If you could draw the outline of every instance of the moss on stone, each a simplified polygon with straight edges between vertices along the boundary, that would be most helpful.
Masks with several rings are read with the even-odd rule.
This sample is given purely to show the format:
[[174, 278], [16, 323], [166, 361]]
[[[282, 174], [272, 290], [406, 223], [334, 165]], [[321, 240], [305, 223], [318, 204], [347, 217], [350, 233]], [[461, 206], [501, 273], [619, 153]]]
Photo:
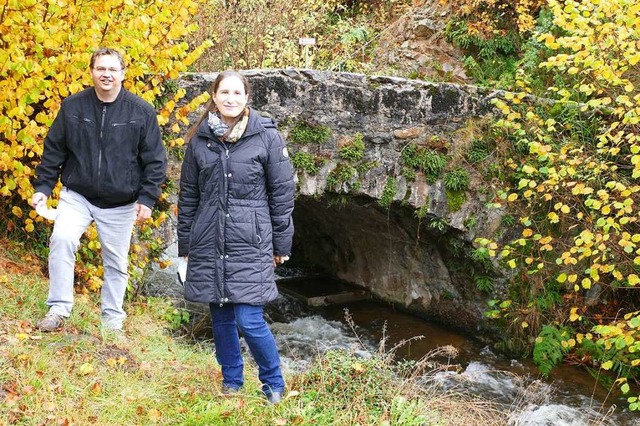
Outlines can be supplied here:
[[444, 183], [446, 191], [452, 191], [456, 192], [465, 191], [469, 188], [470, 181], [470, 177], [468, 171], [463, 168], [457, 168], [453, 170], [446, 173], [444, 177]]
[[394, 199], [397, 191], [398, 184], [396, 179], [392, 176], [388, 176], [380, 198], [378, 201], [379, 205], [386, 208], [390, 206]]
[[350, 141], [339, 148], [338, 151], [339, 155], [345, 160], [353, 163], [359, 161], [363, 158], [365, 151], [364, 137], [362, 133], [356, 133]]
[[312, 154], [300, 151], [297, 152], [292, 154], [291, 157], [291, 161], [293, 165], [297, 170], [305, 172], [310, 175], [316, 175], [326, 160], [317, 157]]
[[414, 144], [409, 144], [402, 150], [401, 158], [403, 165], [411, 170], [418, 171], [422, 171], [425, 175], [427, 182], [431, 183], [435, 183], [446, 166], [449, 160], [448, 156], [431, 149], [418, 147]]
[[294, 143], [299, 144], [322, 144], [331, 139], [331, 131], [328, 127], [320, 125], [313, 125], [304, 121], [300, 121], [293, 124], [289, 131], [289, 140]]
[[417, 218], [422, 219], [426, 218], [427, 215], [429, 211], [428, 203], [428, 199], [425, 205], [419, 207], [415, 209], [414, 214]]
[[328, 188], [335, 190], [339, 190], [343, 183], [348, 182], [356, 176], [357, 172], [355, 168], [349, 164], [345, 163], [340, 163], [328, 174], [326, 183]]
[[446, 194], [447, 204], [450, 211], [453, 212], [459, 211], [462, 206], [466, 200], [466, 193], [463, 191], [454, 191], [447, 189]]

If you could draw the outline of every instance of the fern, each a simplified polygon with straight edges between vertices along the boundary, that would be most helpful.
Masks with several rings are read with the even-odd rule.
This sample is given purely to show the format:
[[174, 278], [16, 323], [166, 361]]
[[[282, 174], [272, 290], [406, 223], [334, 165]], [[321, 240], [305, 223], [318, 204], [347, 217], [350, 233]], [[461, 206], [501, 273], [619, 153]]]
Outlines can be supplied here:
[[568, 351], [568, 349], [562, 345], [564, 332], [552, 326], [546, 325], [542, 329], [536, 340], [533, 352], [533, 359], [542, 374], [548, 375], [554, 367], [562, 361], [563, 357]]

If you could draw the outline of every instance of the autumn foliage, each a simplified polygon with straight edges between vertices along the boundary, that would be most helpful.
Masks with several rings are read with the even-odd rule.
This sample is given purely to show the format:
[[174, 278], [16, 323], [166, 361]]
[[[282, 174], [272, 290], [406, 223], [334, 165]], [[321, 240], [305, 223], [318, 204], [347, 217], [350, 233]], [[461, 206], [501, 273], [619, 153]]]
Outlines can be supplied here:
[[[182, 127], [188, 124], [187, 113], [202, 99], [197, 99], [185, 107], [176, 108], [177, 101], [184, 96], [184, 90], [167, 90], [167, 82], [176, 78], [196, 60], [211, 42], [205, 41], [197, 46], [189, 46], [183, 39], [198, 29], [192, 18], [199, 4], [198, 0], [172, 1], [158, 0], [136, 1], [105, 0], [101, 1], [31, 0], [5, 0], [0, 6], [0, 194], [3, 200], [3, 228], [28, 240], [48, 227], [26, 203], [32, 193], [31, 181], [43, 150], [43, 140], [64, 98], [90, 85], [89, 61], [92, 53], [97, 47], [113, 47], [123, 52], [127, 66], [124, 86], [157, 107], [160, 124], [167, 125], [164, 138], [168, 147], [182, 144], [180, 136]], [[82, 277], [99, 288], [101, 272], [99, 268], [90, 266], [88, 261]], [[89, 260], [100, 245], [90, 228], [87, 233], [90, 243], [85, 257]], [[157, 226], [167, 214], [161, 213], [142, 229], [142, 234], [152, 235], [146, 227]], [[141, 255], [136, 266], [143, 267], [148, 259]], [[146, 251], [139, 245], [132, 256]]]
[[[631, 393], [640, 372], [640, 316], [637, 293], [640, 283], [640, 78], [638, 64], [640, 60], [640, 4], [623, 0], [602, 0], [586, 2], [550, 0], [548, 4], [553, 13], [554, 30], [535, 37], [554, 53], [539, 66], [553, 75], [556, 84], [541, 95], [554, 100], [550, 103], [535, 99], [528, 83], [530, 76], [520, 75], [521, 92], [508, 94], [495, 104], [504, 114], [499, 124], [511, 153], [505, 157], [505, 165], [511, 172], [513, 186], [502, 194], [502, 199], [520, 214], [521, 235], [505, 244], [485, 238], [477, 241], [508, 266], [519, 272], [515, 281], [520, 281], [519, 293], [512, 291], [513, 298], [496, 305], [495, 317], [509, 318], [513, 326], [531, 329], [538, 334], [534, 358], [546, 371], [565, 356], [613, 373], [623, 393]], [[630, 409], [639, 409], [638, 396], [629, 396]], [[555, 300], [548, 298], [552, 294], [559, 295]]]

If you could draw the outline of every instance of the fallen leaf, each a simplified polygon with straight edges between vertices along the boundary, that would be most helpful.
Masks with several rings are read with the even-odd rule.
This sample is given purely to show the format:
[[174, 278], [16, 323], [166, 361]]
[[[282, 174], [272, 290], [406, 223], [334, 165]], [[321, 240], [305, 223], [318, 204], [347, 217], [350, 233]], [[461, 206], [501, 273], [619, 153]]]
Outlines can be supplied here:
[[94, 372], [94, 368], [92, 364], [88, 363], [83, 363], [79, 368], [79, 373], [82, 375], [88, 375], [93, 373]]
[[46, 411], [55, 412], [57, 409], [56, 405], [52, 402], [51, 401], [47, 401], [43, 403], [42, 408]]
[[162, 415], [160, 411], [156, 409], [150, 409], [147, 416], [153, 420], [157, 421], [161, 419]]
[[32, 395], [35, 393], [35, 389], [33, 386], [29, 385], [26, 385], [22, 387], [22, 393], [25, 395]]
[[94, 396], [98, 396], [98, 395], [102, 394], [102, 387], [100, 382], [94, 382], [91, 388], [91, 391]]

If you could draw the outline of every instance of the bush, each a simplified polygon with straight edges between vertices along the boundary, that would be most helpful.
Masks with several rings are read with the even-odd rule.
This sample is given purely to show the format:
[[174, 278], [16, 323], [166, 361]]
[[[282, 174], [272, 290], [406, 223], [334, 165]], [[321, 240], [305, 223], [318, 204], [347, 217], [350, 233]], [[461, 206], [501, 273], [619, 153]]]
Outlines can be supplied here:
[[[31, 242], [35, 245], [43, 244], [48, 235], [49, 226], [27, 206], [32, 193], [31, 181], [43, 150], [43, 140], [64, 98], [90, 85], [89, 61], [93, 51], [102, 46], [119, 49], [124, 55], [127, 68], [124, 86], [153, 105], [158, 100], [160, 124], [165, 125], [165, 142], [168, 147], [181, 145], [180, 133], [183, 126], [188, 125], [187, 113], [205, 99], [199, 97], [183, 108], [176, 109], [176, 103], [186, 92], [166, 84], [193, 63], [211, 42], [205, 42], [192, 50], [183, 38], [197, 29], [190, 17], [197, 7], [197, 0], [163, 4], [132, 2], [88, 0], [80, 3], [62, 6], [58, 3], [24, 0], [3, 8], [0, 78], [0, 196], [4, 198], [1, 227], [15, 238]], [[80, 268], [81, 280], [99, 288], [102, 269], [91, 265], [99, 248], [95, 234], [90, 227], [86, 237], [91, 241], [79, 252], [86, 269]], [[147, 249], [149, 244], [157, 244], [156, 238], [149, 238], [133, 249], [132, 271], [145, 266], [149, 260]], [[143, 226], [143, 233], [148, 227], [155, 228], [167, 217], [165, 212], [156, 212], [153, 220]]]

